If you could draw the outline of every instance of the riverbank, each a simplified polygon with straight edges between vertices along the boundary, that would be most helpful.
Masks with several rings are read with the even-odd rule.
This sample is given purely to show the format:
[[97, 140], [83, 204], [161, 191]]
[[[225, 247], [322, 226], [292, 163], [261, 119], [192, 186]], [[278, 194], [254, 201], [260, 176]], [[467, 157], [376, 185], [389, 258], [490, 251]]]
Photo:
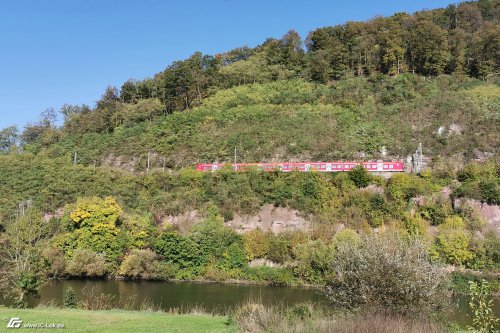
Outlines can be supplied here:
[[7, 322], [1, 325], [0, 332], [9, 331], [6, 327], [11, 318], [18, 318], [22, 321], [21, 326], [28, 324], [64, 324], [64, 332], [98, 332], [102, 333], [125, 332], [139, 332], [143, 333], [152, 332], [191, 332], [195, 333], [202, 332], [237, 332], [236, 326], [227, 324], [228, 317], [212, 315], [202, 313], [182, 314], [171, 314], [163, 312], [143, 311], [110, 310], [102, 311], [91, 311], [87, 310], [54, 308], [14, 309], [0, 307], [0, 317]]
[[210, 315], [201, 311], [193, 310], [188, 314], [149, 311], [108, 310], [92, 310], [70, 309], [51, 307], [40, 307], [32, 309], [16, 309], [0, 307], [0, 315], [4, 321], [0, 328], [0, 332], [7, 332], [12, 330], [6, 326], [34, 329], [39, 328], [62, 329], [67, 332], [87, 333], [94, 332], [106, 333], [139, 332], [143, 333], [164, 332], [179, 332], [234, 333], [242, 331], [259, 333], [270, 332], [287, 332], [302, 333], [306, 332], [333, 333], [458, 333], [466, 332], [457, 327], [453, 328], [424, 318], [412, 318], [373, 313], [369, 314], [348, 316], [344, 315], [333, 315], [311, 305], [303, 304], [291, 308], [275, 307], [268, 307], [258, 304], [247, 303], [229, 316]]

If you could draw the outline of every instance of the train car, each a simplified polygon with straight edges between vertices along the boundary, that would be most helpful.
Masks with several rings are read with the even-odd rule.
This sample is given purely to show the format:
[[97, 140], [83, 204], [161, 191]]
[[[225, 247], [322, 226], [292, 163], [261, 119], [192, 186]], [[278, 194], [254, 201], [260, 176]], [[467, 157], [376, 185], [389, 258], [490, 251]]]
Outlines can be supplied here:
[[294, 171], [295, 168], [294, 163], [280, 163], [279, 165], [279, 169], [283, 172], [289, 172]]
[[345, 171], [350, 171], [350, 170], [355, 168], [358, 164], [357, 162], [345, 162], [342, 164], [343, 166], [342, 170]]
[[318, 162], [312, 162], [306, 164], [307, 171], [311, 171], [326, 172], [328, 171], [328, 163]]
[[328, 163], [329, 167], [328, 171], [333, 172], [338, 172], [343, 171], [343, 163], [341, 162], [332, 162]]
[[201, 171], [206, 171], [204, 172], [210, 171], [214, 171], [213, 168], [214, 164], [197, 164], [196, 169], [196, 170]]
[[292, 162], [274, 163], [248, 163], [226, 164], [199, 164], [196, 166], [196, 170], [204, 172], [211, 172], [216, 171], [225, 166], [232, 168], [236, 171], [243, 171], [254, 168], [264, 171], [273, 171], [290, 172], [294, 171], [305, 172], [313, 171], [324, 172], [342, 172], [349, 171], [361, 164], [368, 172], [404, 172], [404, 163], [401, 161], [392, 161], [388, 162], [376, 161], [357, 162], [353, 161], [340, 162], [304, 162], [296, 163]]
[[400, 161], [393, 161], [391, 162], [383, 162], [383, 169], [378, 171], [389, 172], [403, 172], [404, 170], [404, 163]]
[[370, 162], [363, 162], [363, 167], [367, 170], [373, 172], [379, 171], [378, 170], [378, 166], [377, 162], [373, 162], [369, 161]]

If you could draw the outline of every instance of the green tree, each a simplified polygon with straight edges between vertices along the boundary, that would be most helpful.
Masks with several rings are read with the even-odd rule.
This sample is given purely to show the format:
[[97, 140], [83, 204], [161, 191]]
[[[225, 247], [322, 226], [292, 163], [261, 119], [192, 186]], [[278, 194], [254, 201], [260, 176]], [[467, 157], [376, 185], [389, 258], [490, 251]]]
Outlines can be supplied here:
[[194, 242], [189, 238], [181, 236], [173, 232], [167, 231], [161, 234], [154, 244], [154, 248], [156, 252], [163, 256], [163, 260], [168, 263], [176, 264], [181, 268], [190, 268], [198, 266], [202, 264], [202, 257], [203, 253], [200, 250], [199, 245]]
[[11, 126], [1, 129], [0, 131], [0, 152], [7, 152], [13, 147], [16, 145], [18, 138], [18, 130], [16, 126]]
[[122, 86], [120, 90], [120, 97], [123, 102], [128, 103], [132, 103], [137, 101], [138, 97], [138, 93], [137, 84], [136, 82], [132, 80], [127, 80]]
[[470, 239], [469, 235], [465, 229], [465, 224], [461, 217], [456, 216], [446, 218], [443, 224], [439, 226], [439, 232], [436, 238], [436, 242], [435, 246], [431, 251], [433, 257], [438, 258], [449, 264], [460, 266], [465, 265], [471, 260], [473, 259], [474, 255], [469, 249]]
[[422, 20], [412, 25], [408, 30], [408, 38], [407, 36], [408, 50], [409, 66], [418, 73], [425, 75], [437, 75], [443, 73], [449, 61], [450, 55], [447, 41], [446, 32], [437, 25], [430, 21]]
[[353, 181], [358, 188], [362, 188], [367, 187], [370, 183], [372, 179], [372, 177], [369, 173], [364, 167], [362, 164], [358, 165], [353, 169], [349, 170], [348, 174], [349, 178]]
[[242, 248], [244, 250], [241, 236], [237, 234], [233, 229], [224, 226], [223, 219], [214, 211], [205, 221], [195, 226], [195, 228], [190, 238], [199, 246], [200, 252], [200, 257], [205, 264], [213, 261], [220, 262], [227, 254], [227, 249], [234, 243], [239, 244]]
[[123, 244], [120, 244], [119, 239], [120, 230], [117, 225], [122, 209], [113, 197], [107, 197], [103, 199], [98, 197], [79, 198], [69, 215], [75, 229], [68, 235], [69, 239], [69, 246], [76, 248], [89, 249], [98, 253], [104, 254], [108, 260], [117, 261], [122, 251]]
[[52, 234], [52, 229], [50, 223], [44, 220], [40, 212], [30, 209], [23, 213], [12, 222], [7, 224], [5, 232], [0, 234], [0, 288], [6, 296], [14, 301], [18, 306], [26, 306], [26, 296], [32, 293], [36, 293], [45, 280], [42, 268], [43, 268], [42, 251]]
[[472, 311], [472, 325], [467, 328], [475, 332], [486, 333], [495, 333], [499, 331], [500, 327], [500, 320], [496, 318], [493, 312], [493, 302], [490, 284], [484, 278], [480, 283], [473, 281], [469, 281], [469, 286], [470, 296], [469, 305]]
[[77, 306], [77, 299], [75, 291], [74, 292], [73, 288], [70, 287], [64, 290], [63, 298], [63, 301], [64, 307], [69, 308], [76, 308]]

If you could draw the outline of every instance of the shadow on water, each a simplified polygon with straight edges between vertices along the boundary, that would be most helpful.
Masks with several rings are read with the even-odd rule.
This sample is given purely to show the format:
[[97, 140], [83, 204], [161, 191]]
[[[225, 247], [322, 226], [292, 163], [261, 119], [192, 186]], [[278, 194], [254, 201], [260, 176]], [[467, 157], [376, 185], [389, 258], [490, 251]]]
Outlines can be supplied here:
[[[321, 291], [313, 288], [283, 287], [256, 285], [182, 282], [148, 281], [98, 280], [57, 280], [47, 283], [40, 291], [40, 297], [31, 300], [29, 305], [48, 304], [62, 307], [64, 290], [70, 287], [74, 289], [78, 300], [103, 294], [112, 296], [111, 300], [113, 307], [132, 309], [141, 309], [145, 304], [154, 309], [182, 311], [194, 308], [201, 308], [208, 312], [215, 313], [224, 313], [228, 310], [248, 302], [260, 303], [266, 305], [279, 305], [290, 306], [298, 303], [309, 302], [327, 305], [328, 301]], [[466, 297], [456, 297], [451, 307], [451, 320], [463, 326], [470, 323], [470, 311]], [[496, 298], [494, 302], [494, 313], [500, 317], [500, 299]]]

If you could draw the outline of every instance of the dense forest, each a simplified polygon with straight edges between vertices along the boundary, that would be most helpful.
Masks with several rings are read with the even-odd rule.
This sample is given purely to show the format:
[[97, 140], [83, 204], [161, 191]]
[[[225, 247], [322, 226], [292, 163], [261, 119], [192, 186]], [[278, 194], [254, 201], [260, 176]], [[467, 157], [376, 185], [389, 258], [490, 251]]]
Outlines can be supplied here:
[[[386, 250], [415, 241], [431, 262], [461, 270], [496, 271], [500, 264], [500, 240], [474, 203], [491, 206], [500, 205], [499, 123], [500, 91], [498, 75], [500, 64], [500, 1], [480, 0], [412, 14], [398, 13], [390, 17], [320, 28], [311, 32], [304, 41], [293, 29], [280, 39], [269, 39], [255, 48], [243, 47], [212, 56], [197, 52], [185, 60], [175, 62], [152, 78], [126, 81], [120, 89], [109, 87], [95, 105], [64, 105], [59, 113], [51, 108], [43, 112], [40, 119], [21, 130], [11, 126], [0, 131], [0, 288], [9, 288], [20, 303], [49, 278], [119, 278], [166, 279], [242, 280], [283, 285], [310, 285], [335, 287], [334, 259], [341, 266], [349, 255], [345, 244], [366, 252], [361, 243], [377, 248], [380, 240], [369, 238], [376, 234], [398, 235], [383, 243]], [[362, 168], [337, 174], [263, 172], [256, 170], [235, 173], [229, 168], [212, 173], [195, 172], [193, 165], [200, 162], [232, 161], [236, 148], [237, 160], [248, 162], [281, 160], [302, 161], [405, 158], [421, 142], [428, 157], [426, 168], [420, 175], [401, 173], [387, 179], [369, 174]], [[308, 228], [275, 234], [258, 228], [241, 234], [228, 226], [236, 215], [253, 216], [265, 205], [293, 210], [311, 223]], [[194, 211], [199, 214], [199, 222], [187, 227], [172, 223], [174, 217]], [[249, 265], [257, 259], [271, 265]], [[62, 125], [56, 120], [62, 114]]]

